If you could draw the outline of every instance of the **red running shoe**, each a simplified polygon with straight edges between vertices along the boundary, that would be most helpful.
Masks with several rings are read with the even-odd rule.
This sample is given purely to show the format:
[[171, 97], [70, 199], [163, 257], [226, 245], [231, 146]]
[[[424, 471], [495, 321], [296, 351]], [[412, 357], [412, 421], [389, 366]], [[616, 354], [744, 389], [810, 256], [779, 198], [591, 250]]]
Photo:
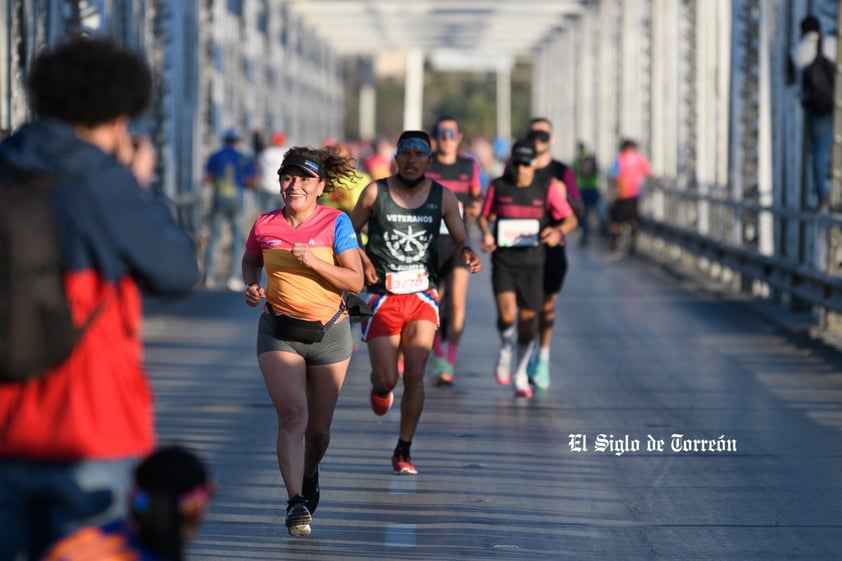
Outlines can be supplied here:
[[417, 475], [417, 470], [411, 462], [411, 459], [409, 455], [401, 455], [395, 454], [392, 458], [392, 462], [394, 474], [399, 475]]
[[391, 408], [394, 398], [393, 392], [391, 391], [385, 396], [380, 395], [374, 388], [372, 388], [370, 398], [372, 410], [376, 415], [381, 416], [385, 415]]
[[515, 397], [520, 397], [531, 398], [533, 395], [533, 390], [529, 387], [525, 388], [521, 388], [515, 389], [514, 394]]

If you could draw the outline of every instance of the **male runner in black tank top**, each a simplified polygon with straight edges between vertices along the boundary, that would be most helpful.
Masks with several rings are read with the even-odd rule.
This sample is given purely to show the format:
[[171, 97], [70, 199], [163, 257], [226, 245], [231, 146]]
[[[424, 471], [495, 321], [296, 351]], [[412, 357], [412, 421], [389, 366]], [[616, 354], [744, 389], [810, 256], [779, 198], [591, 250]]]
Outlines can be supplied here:
[[405, 363], [399, 439], [391, 460], [395, 474], [415, 475], [417, 471], [411, 460], [410, 448], [424, 404], [424, 372], [438, 325], [438, 300], [436, 290], [437, 246], [440, 224], [444, 221], [463, 261], [476, 273], [482, 268], [479, 257], [470, 249], [456, 198], [450, 190], [424, 176], [432, 156], [429, 137], [424, 131], [405, 131], [399, 138], [395, 160], [398, 173], [383, 180], [371, 183], [364, 190], [351, 214], [352, 223], [357, 233], [368, 225], [368, 243], [362, 255], [369, 295], [366, 300], [374, 315], [362, 323], [363, 339], [368, 345], [372, 371], [371, 406], [376, 415], [385, 415], [392, 405], [394, 388], [398, 382], [397, 360], [399, 347], [403, 348]]

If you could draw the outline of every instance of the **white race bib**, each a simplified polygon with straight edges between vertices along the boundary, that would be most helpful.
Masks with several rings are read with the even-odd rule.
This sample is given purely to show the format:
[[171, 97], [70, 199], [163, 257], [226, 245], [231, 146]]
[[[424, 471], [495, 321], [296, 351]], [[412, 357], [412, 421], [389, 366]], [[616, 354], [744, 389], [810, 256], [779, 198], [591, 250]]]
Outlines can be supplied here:
[[409, 294], [423, 291], [429, 288], [429, 278], [427, 272], [423, 270], [409, 270], [411, 271], [391, 272], [386, 274], [385, 285], [386, 289], [391, 293], [396, 294]]
[[496, 224], [497, 236], [497, 243], [498, 247], [533, 247], [539, 245], [540, 221], [537, 219], [499, 219]]

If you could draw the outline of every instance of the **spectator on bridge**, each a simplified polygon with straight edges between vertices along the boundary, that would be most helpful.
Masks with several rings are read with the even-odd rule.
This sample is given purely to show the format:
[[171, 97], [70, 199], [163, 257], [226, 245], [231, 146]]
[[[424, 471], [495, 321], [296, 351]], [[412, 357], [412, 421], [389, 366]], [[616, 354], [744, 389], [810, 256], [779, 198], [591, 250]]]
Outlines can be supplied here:
[[393, 154], [394, 146], [387, 138], [380, 136], [372, 143], [373, 152], [364, 159], [364, 166], [365, 170], [374, 181], [390, 176], [392, 172]]
[[514, 395], [520, 397], [531, 397], [533, 393], [530, 383], [528, 369], [535, 343], [535, 319], [546, 298], [546, 280], [545, 267], [550, 266], [544, 246], [563, 244], [566, 237], [578, 224], [567, 199], [564, 185], [548, 175], [539, 175], [536, 170], [538, 154], [531, 140], [515, 142], [512, 148], [510, 162], [504, 175], [492, 181], [487, 191], [478, 222], [483, 235], [482, 250], [492, 254], [492, 283], [497, 309], [497, 326], [502, 340], [494, 372], [497, 382], [502, 385], [510, 385], [514, 369]]
[[438, 300], [436, 289], [438, 264], [437, 243], [442, 219], [447, 227], [457, 252], [473, 273], [481, 270], [481, 262], [470, 247], [455, 195], [441, 184], [424, 176], [432, 161], [430, 138], [425, 131], [404, 131], [399, 138], [395, 160], [398, 173], [367, 185], [351, 215], [354, 228], [358, 232], [367, 227], [368, 241], [363, 256], [368, 295], [367, 304], [375, 314], [362, 323], [363, 340], [367, 342], [372, 369], [371, 405], [375, 414], [382, 416], [388, 412], [394, 400], [393, 390], [398, 382], [398, 353], [401, 348], [405, 357], [399, 438], [392, 457], [392, 466], [395, 474], [414, 475], [417, 471], [411, 460], [410, 448], [424, 405], [424, 373], [438, 326]]
[[645, 178], [654, 178], [649, 161], [637, 151], [637, 143], [628, 139], [622, 141], [619, 153], [608, 173], [613, 190], [614, 200], [609, 212], [610, 219], [609, 232], [610, 249], [614, 252], [618, 251], [619, 240], [624, 223], [630, 228], [628, 252], [633, 255], [636, 250], [636, 239], [639, 222], [638, 202]]
[[129, 134], [129, 121], [142, 115], [152, 98], [152, 75], [144, 57], [106, 37], [74, 37], [37, 54], [26, 80], [31, 112], [36, 117], [0, 144], [0, 160], [56, 179], [51, 198], [61, 243], [65, 289], [76, 325], [88, 324], [68, 360], [42, 377], [0, 387], [0, 560], [39, 559], [50, 544], [83, 524], [96, 524], [122, 516], [124, 505], [120, 498], [129, 488], [133, 464], [153, 450], [155, 442], [152, 396], [143, 365], [141, 288], [153, 294], [186, 294], [200, 277], [192, 240], [173, 219], [169, 204], [147, 185], [155, 170], [155, 152], [148, 138]]
[[272, 134], [270, 145], [260, 150], [256, 157], [256, 176], [259, 182], [259, 204], [260, 212], [264, 213], [281, 208], [283, 204], [279, 180], [278, 171], [288, 148], [286, 144], [286, 135], [282, 132], [276, 132]]
[[244, 215], [245, 189], [252, 186], [254, 181], [254, 160], [236, 148], [241, 136], [234, 127], [225, 131], [222, 137], [223, 147], [211, 154], [205, 165], [205, 182], [212, 186], [212, 205], [209, 216], [210, 224], [210, 233], [205, 255], [205, 286], [213, 289], [216, 285], [214, 279], [217, 253], [224, 222], [229, 225], [231, 237], [231, 246], [229, 270], [226, 283], [229, 290], [238, 291], [244, 288], [240, 279], [240, 264], [237, 258], [242, 247], [242, 235]]
[[120, 559], [135, 559], [139, 561], [180, 561], [186, 558], [185, 549], [196, 537], [214, 492], [214, 485], [201, 461], [192, 453], [180, 447], [174, 446], [159, 449], [139, 464], [134, 473], [134, 486], [128, 494], [128, 518], [99, 527], [84, 527], [55, 544], [42, 561], [108, 561]]
[[576, 176], [577, 185], [582, 196], [583, 208], [580, 223], [582, 231], [581, 245], [585, 246], [589, 243], [591, 215], [595, 215], [600, 232], [604, 230], [604, 216], [599, 185], [599, 169], [595, 155], [587, 149], [583, 142], [578, 142], [576, 157], [573, 163], [573, 170]]
[[477, 160], [480, 168], [480, 182], [484, 189], [491, 179], [499, 175], [502, 169], [501, 164], [495, 157], [494, 149], [490, 141], [485, 137], [477, 133], [470, 139], [467, 154]]
[[[259, 216], [248, 235], [242, 260], [242, 275], [246, 285], [245, 302], [253, 308], [266, 300], [258, 325], [257, 360], [276, 412], [278, 429], [276, 444], [278, 463], [288, 497], [286, 524], [289, 534], [295, 536], [310, 535], [310, 522], [320, 500], [319, 465], [329, 445], [331, 421], [352, 353], [353, 341], [342, 292], [358, 293], [363, 287], [363, 270], [356, 237], [347, 213], [318, 204], [319, 197], [352, 182], [356, 172], [351, 158], [340, 155], [335, 148], [293, 147], [287, 152], [278, 172], [284, 207]], [[259, 284], [264, 267], [268, 280], [265, 289]]]
[[[790, 54], [790, 63], [801, 73], [802, 79], [801, 98], [804, 107], [812, 178], [814, 187], [818, 200], [818, 209], [824, 211], [828, 209], [830, 192], [828, 178], [830, 171], [833, 127], [834, 69], [838, 42], [834, 36], [822, 34], [819, 19], [815, 16], [809, 15], [800, 22], [801, 39], [793, 48]], [[815, 75], [820, 77], [824, 76], [824, 89], [821, 83], [813, 83], [812, 89], [806, 80], [807, 70], [820, 54], [827, 62], [827, 73], [821, 72]]]
[[[538, 346], [528, 363], [528, 375], [530, 383], [539, 389], [547, 389], [550, 384], [550, 355], [557, 298], [563, 286], [568, 267], [568, 262], [565, 243], [544, 244], [545, 264], [543, 271], [543, 300], [538, 321]], [[554, 180], [562, 184], [569, 204], [577, 218], [583, 214], [583, 205], [574, 170], [565, 163], [553, 158], [550, 149], [555, 140], [550, 120], [543, 117], [537, 117], [530, 120], [527, 140], [533, 143], [536, 151], [535, 165], [535, 175], [538, 182]]]
[[[454, 368], [459, 345], [464, 328], [466, 313], [466, 299], [471, 267], [461, 259], [447, 230], [444, 226], [438, 238], [438, 251], [439, 261], [437, 275], [438, 296], [441, 303], [440, 314], [441, 329], [437, 330], [433, 349], [432, 376], [431, 383], [436, 386], [452, 385], [454, 381]], [[427, 177], [440, 183], [448, 188], [456, 195], [465, 223], [466, 234], [470, 232], [470, 226], [476, 222], [482, 199], [479, 165], [475, 159], [459, 155], [459, 147], [463, 136], [455, 117], [443, 116], [438, 119], [434, 128], [435, 146], [432, 162], [426, 173]]]

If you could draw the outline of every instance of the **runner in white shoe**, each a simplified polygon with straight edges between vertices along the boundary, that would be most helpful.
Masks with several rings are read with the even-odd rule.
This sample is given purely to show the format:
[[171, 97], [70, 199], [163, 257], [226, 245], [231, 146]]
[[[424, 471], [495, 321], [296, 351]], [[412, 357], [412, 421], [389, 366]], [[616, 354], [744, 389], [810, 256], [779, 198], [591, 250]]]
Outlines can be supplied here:
[[[544, 247], [545, 259], [543, 289], [544, 297], [538, 320], [538, 341], [529, 364], [529, 379], [536, 389], [548, 389], [550, 382], [550, 353], [555, 317], [556, 301], [564, 283], [568, 267], [566, 247], [562, 245]], [[536, 150], [535, 173], [537, 180], [543, 181], [553, 178], [562, 183], [567, 196], [567, 200], [577, 217], [582, 216], [584, 207], [573, 169], [565, 163], [553, 158], [550, 151], [554, 138], [551, 122], [543, 117], [535, 117], [529, 121], [527, 140], [534, 142]]]
[[498, 313], [497, 324], [501, 337], [501, 345], [495, 370], [496, 380], [503, 385], [509, 385], [514, 370], [514, 396], [531, 397], [532, 393], [527, 374], [527, 367], [534, 344], [536, 318], [543, 300], [544, 246], [556, 246], [564, 243], [565, 236], [577, 226], [577, 221], [569, 204], [562, 184], [551, 179], [535, 178], [535, 163], [536, 153], [533, 143], [519, 140], [513, 145], [509, 167], [504, 175], [492, 181], [488, 188], [478, 222], [483, 235], [482, 250], [492, 254], [492, 283]]

